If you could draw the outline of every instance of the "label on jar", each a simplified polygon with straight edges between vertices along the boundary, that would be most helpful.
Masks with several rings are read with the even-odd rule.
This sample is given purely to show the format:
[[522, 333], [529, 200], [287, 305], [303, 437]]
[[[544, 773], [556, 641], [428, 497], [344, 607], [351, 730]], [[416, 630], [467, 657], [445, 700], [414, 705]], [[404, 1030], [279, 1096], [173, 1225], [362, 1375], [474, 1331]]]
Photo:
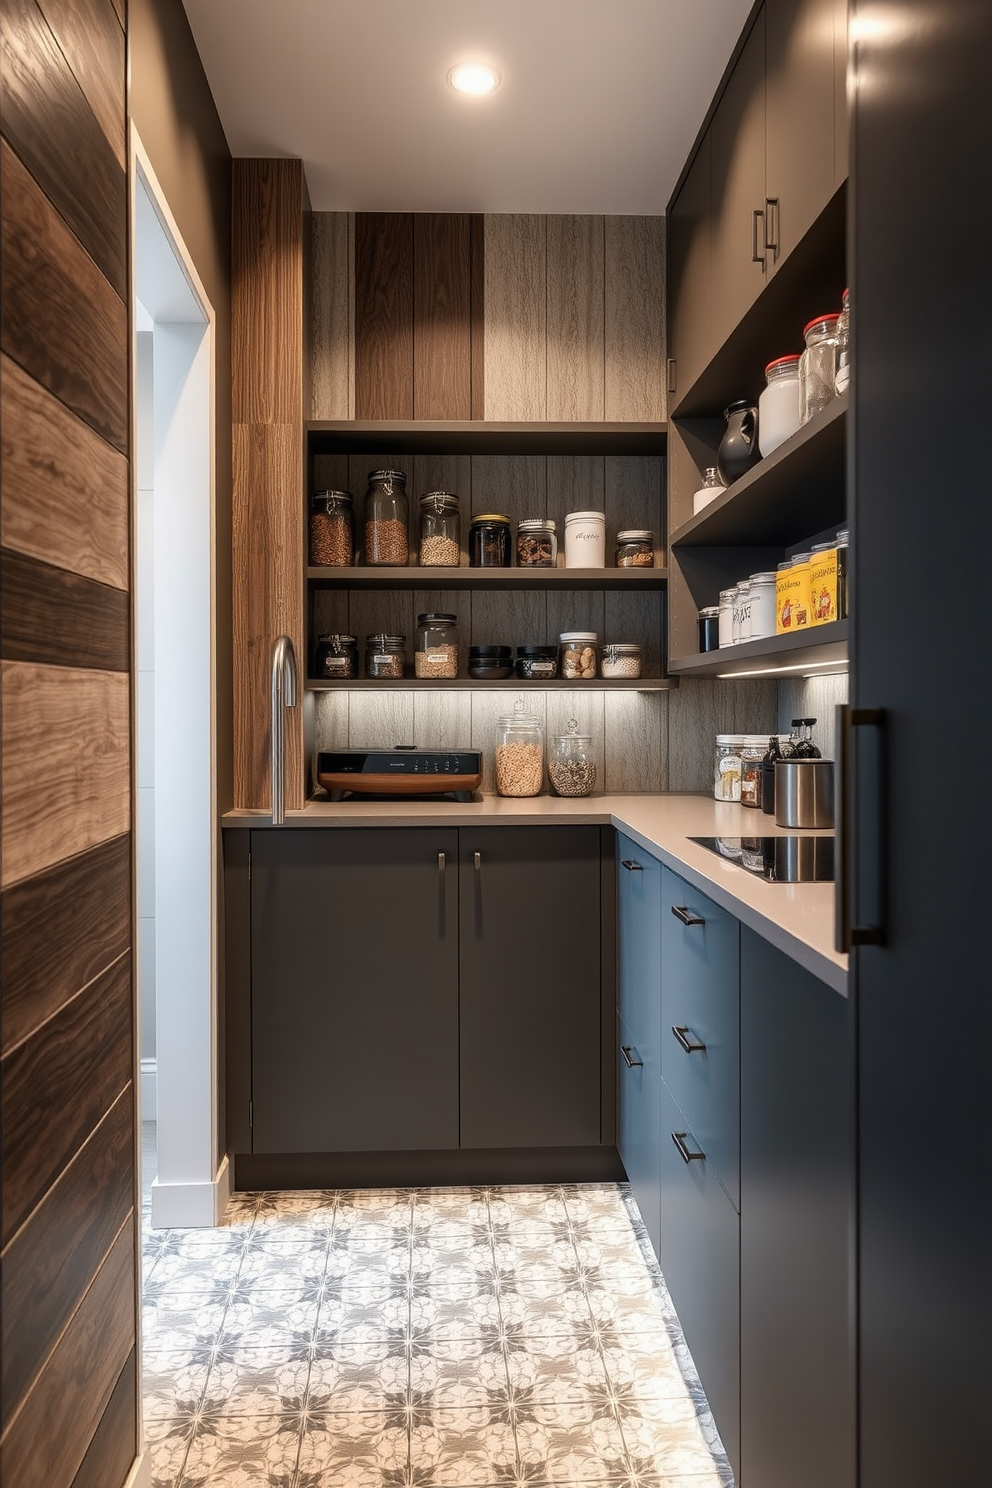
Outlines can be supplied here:
[[323, 668], [325, 675], [350, 676], [352, 669], [351, 659], [347, 656], [339, 656], [329, 655], [324, 658]]
[[555, 663], [550, 661], [531, 661], [527, 663], [527, 669], [530, 675], [535, 676], [552, 676], [555, 671]]
[[451, 652], [446, 649], [441, 651], [429, 651], [424, 653], [425, 660], [430, 663], [443, 664], [451, 663]]
[[384, 665], [389, 664], [394, 661], [394, 657], [388, 654], [374, 654], [371, 659], [373, 664], [378, 665]]

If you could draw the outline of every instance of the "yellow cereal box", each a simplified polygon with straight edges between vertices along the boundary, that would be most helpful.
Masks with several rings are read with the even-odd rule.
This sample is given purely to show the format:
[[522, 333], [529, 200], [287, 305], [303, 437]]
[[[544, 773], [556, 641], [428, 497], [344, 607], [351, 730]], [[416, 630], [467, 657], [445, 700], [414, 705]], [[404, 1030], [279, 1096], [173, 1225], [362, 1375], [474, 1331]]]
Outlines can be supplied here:
[[836, 544], [824, 544], [814, 548], [811, 555], [809, 569], [811, 624], [815, 626], [832, 622], [838, 618], [838, 558]]
[[810, 615], [809, 554], [801, 554], [786, 568], [778, 568], [776, 576], [776, 634], [785, 634], [810, 626]]

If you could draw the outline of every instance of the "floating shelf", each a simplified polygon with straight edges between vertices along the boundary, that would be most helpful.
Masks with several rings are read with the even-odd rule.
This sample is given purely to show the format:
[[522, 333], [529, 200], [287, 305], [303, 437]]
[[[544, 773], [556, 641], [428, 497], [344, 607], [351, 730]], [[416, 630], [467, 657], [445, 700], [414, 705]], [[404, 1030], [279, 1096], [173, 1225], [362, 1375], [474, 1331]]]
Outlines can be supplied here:
[[317, 587], [357, 590], [442, 590], [463, 589], [496, 590], [658, 590], [664, 588], [668, 577], [668, 568], [626, 568], [574, 569], [443, 567], [307, 567], [306, 578]]
[[794, 672], [840, 670], [846, 665], [848, 658], [848, 621], [843, 620], [827, 625], [810, 628], [794, 633], [745, 642], [716, 651], [669, 659], [670, 673], [680, 676], [707, 676], [751, 674], [762, 675], [788, 675]]
[[458, 453], [463, 454], [628, 455], [664, 454], [668, 426], [663, 422], [630, 423], [626, 422], [576, 423], [458, 421], [389, 421], [311, 421], [305, 425], [305, 435], [310, 453], [344, 452], [406, 455]]
[[642, 677], [637, 679], [600, 679], [577, 681], [561, 679], [526, 681], [517, 678], [487, 681], [468, 678], [444, 679], [420, 679], [412, 678], [396, 679], [306, 680], [306, 690], [313, 692], [348, 690], [370, 691], [391, 690], [471, 690], [482, 692], [501, 690], [521, 692], [553, 690], [626, 691], [649, 692], [670, 690], [679, 687], [677, 678]]

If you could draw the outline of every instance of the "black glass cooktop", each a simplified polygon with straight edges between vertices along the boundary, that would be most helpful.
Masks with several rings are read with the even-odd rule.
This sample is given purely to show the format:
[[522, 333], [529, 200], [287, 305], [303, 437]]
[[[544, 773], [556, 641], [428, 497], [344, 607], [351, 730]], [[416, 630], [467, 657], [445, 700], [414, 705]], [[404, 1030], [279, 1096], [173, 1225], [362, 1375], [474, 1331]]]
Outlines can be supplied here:
[[774, 837], [692, 837], [688, 839], [735, 864], [756, 877], [775, 883], [832, 882], [834, 878], [834, 839], [832, 835], [785, 835]]

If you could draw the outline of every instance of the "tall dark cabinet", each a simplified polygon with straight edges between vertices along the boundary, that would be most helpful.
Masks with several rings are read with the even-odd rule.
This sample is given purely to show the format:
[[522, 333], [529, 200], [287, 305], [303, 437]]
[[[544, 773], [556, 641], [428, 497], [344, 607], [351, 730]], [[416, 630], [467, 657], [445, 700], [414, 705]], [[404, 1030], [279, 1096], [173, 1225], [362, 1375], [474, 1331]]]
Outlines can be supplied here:
[[[988, 1446], [982, 1429], [992, 1391], [989, 1325], [992, 1313], [992, 999], [989, 995], [989, 793], [966, 765], [940, 772], [939, 789], [920, 789], [932, 775], [934, 740], [943, 720], [967, 718], [969, 738], [986, 740], [992, 723], [992, 690], [984, 651], [992, 516], [986, 447], [990, 285], [988, 152], [992, 129], [988, 73], [992, 47], [992, 9], [986, 0], [908, 0], [883, 9], [857, 1], [850, 254], [855, 325], [849, 458], [853, 569], [852, 706], [885, 712], [880, 731], [868, 720], [854, 728], [852, 922], [864, 933], [881, 923], [883, 943], [854, 945], [852, 957], [858, 1032], [860, 1488], [915, 1488], [989, 1481]], [[902, 607], [895, 621], [889, 599], [897, 575], [921, 580], [925, 602]], [[953, 518], [953, 537], [923, 553], [938, 508]]]

